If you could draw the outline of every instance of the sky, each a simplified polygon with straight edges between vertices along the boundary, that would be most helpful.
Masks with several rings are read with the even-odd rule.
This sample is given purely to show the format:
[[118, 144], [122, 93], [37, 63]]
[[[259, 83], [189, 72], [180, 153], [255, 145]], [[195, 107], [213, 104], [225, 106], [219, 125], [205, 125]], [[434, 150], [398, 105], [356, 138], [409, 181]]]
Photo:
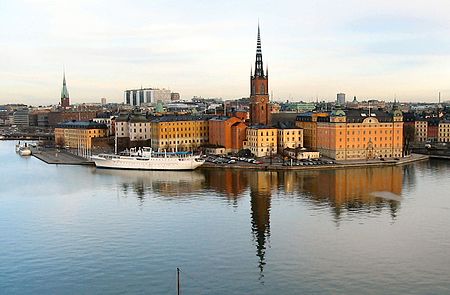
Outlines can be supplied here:
[[58, 104], [60, 96], [64, 68], [72, 103], [99, 102], [103, 96], [110, 102], [123, 102], [123, 90], [144, 87], [167, 88], [180, 93], [183, 100], [196, 96], [228, 99], [248, 97], [250, 70], [255, 60], [257, 25], [260, 23], [264, 66], [269, 66], [269, 87], [274, 99], [297, 101], [333, 100], [338, 92], [347, 93], [347, 100], [357, 96], [358, 100], [373, 99], [435, 102], [440, 91], [444, 100], [450, 100], [450, 3], [446, 0], [364, 0], [266, 1], [204, 0], [190, 1], [160, 0], [98, 1], [0, 0], [0, 103], [24, 103], [32, 105]]

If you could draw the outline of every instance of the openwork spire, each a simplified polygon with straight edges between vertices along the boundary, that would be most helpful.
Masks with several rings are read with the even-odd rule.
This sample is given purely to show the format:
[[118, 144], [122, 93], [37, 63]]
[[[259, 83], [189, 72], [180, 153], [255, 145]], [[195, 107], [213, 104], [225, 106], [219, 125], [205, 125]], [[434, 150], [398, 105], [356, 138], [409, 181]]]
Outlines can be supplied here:
[[258, 23], [257, 43], [256, 53], [255, 70], [255, 76], [260, 77], [264, 77], [264, 73], [262, 57], [261, 43], [260, 32], [260, 28]]

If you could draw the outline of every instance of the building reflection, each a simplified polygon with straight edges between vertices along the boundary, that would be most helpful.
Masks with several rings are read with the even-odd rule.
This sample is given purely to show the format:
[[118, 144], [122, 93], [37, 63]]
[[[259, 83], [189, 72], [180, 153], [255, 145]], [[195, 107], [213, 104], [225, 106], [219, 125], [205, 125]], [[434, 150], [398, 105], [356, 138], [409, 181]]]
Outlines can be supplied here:
[[400, 205], [403, 182], [415, 182], [414, 167], [406, 166], [393, 166], [391, 167], [304, 171], [271, 172], [224, 169], [206, 169], [189, 172], [146, 171], [94, 170], [96, 175], [112, 175], [118, 177], [124, 192], [134, 193], [142, 202], [150, 194], [167, 198], [192, 198], [208, 190], [214, 192], [210, 195], [232, 200], [237, 207], [237, 200], [249, 196], [250, 206], [251, 231], [255, 244], [259, 270], [262, 279], [265, 264], [267, 251], [271, 233], [271, 225], [270, 221], [273, 196], [298, 199], [306, 203], [310, 210], [317, 210], [330, 209], [335, 220], [339, 220], [343, 214], [353, 214], [366, 215], [377, 214], [387, 208], [394, 219], [397, 215]]
[[[305, 197], [311, 200], [318, 205], [327, 205], [332, 208], [336, 217], [339, 218], [343, 211], [365, 213], [370, 213], [373, 211], [380, 211], [383, 207], [387, 206], [391, 209], [391, 214], [394, 218], [397, 212], [402, 191], [403, 173], [402, 167], [393, 166], [390, 167], [330, 170], [326, 170], [306, 173], [296, 172], [295, 180], [297, 183], [297, 189]], [[291, 185], [284, 185], [288, 188]]]
[[211, 189], [221, 194], [233, 202], [233, 204], [237, 206], [237, 200], [245, 195], [244, 193], [248, 188], [249, 185], [248, 180], [248, 175], [245, 171], [239, 170], [224, 169], [222, 170], [209, 169], [203, 170], [205, 177], [206, 181], [206, 188]]

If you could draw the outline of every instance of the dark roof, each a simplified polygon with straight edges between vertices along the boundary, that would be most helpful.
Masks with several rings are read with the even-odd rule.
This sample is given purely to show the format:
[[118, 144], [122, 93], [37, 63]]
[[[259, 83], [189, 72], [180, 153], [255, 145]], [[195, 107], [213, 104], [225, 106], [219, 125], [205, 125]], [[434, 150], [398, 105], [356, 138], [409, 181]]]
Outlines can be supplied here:
[[373, 110], [369, 112], [369, 110], [351, 109], [344, 111], [346, 116], [346, 122], [349, 123], [359, 123], [363, 122], [363, 120], [369, 117], [375, 117], [380, 122], [392, 122], [393, 120], [393, 114], [390, 113], [386, 111], [378, 110]]
[[276, 127], [273, 127], [265, 125], [251, 125], [253, 126], [249, 126], [248, 128], [253, 129], [276, 129]]
[[56, 125], [56, 128], [77, 129], [107, 129], [107, 125], [91, 121], [66, 121], [68, 122], [61, 123]]

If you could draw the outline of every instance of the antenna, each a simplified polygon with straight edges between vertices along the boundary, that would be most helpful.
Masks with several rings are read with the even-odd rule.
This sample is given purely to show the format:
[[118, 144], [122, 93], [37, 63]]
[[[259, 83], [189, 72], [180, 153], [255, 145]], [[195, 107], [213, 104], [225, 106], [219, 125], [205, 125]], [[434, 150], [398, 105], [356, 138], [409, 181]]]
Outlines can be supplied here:
[[441, 102], [441, 92], [439, 92], [439, 105]]

